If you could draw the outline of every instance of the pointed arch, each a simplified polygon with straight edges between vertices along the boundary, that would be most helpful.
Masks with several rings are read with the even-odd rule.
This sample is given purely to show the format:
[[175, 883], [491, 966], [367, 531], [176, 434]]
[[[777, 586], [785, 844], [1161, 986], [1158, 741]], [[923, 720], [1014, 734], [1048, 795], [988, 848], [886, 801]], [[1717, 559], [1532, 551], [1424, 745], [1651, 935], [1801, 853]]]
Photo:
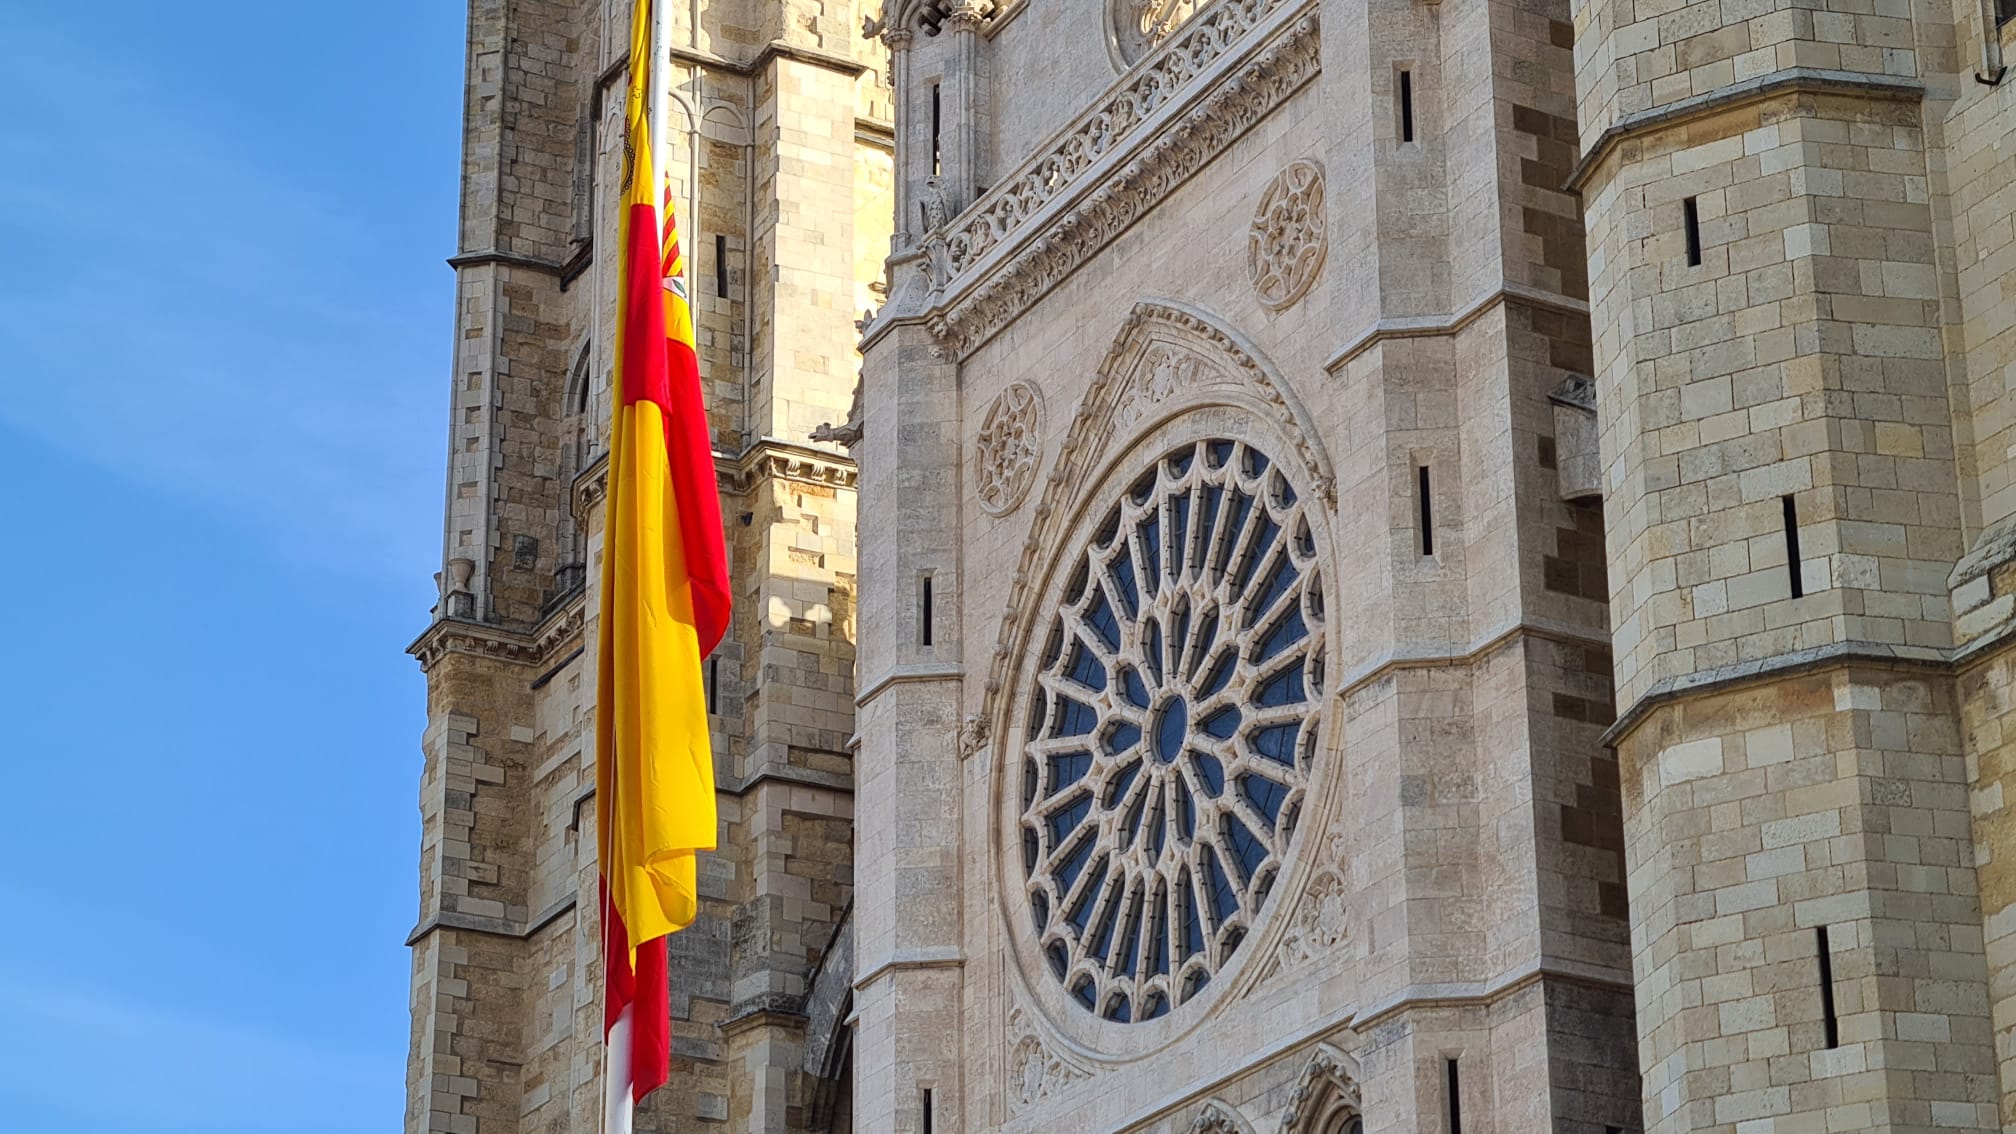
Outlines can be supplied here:
[[566, 503], [556, 527], [555, 576], [546, 600], [549, 608], [570, 597], [586, 583], [586, 546], [585, 518], [574, 512], [574, 481], [593, 463], [601, 445], [601, 432], [598, 427], [597, 400], [594, 396], [593, 342], [583, 341], [562, 393], [558, 485]]
[[1190, 1128], [1192, 1134], [1255, 1134], [1254, 1128], [1236, 1108], [1220, 1099], [1212, 1098], [1206, 1101]]
[[1327, 1043], [1319, 1043], [1311, 1054], [1281, 1120], [1280, 1134], [1358, 1134], [1362, 1130], [1357, 1061], [1346, 1053]]

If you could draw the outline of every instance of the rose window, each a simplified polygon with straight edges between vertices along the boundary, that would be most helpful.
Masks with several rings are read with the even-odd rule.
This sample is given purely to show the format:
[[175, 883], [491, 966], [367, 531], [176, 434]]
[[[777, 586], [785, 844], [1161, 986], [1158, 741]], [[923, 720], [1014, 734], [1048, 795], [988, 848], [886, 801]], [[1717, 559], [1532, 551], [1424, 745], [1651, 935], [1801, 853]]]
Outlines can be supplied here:
[[1281, 469], [1255, 448], [1233, 440], [1211, 440], [1178, 447], [1137, 479], [1101, 523], [1072, 569], [1036, 673], [1021, 771], [1021, 851], [1030, 910], [1046, 966], [1085, 1009], [1122, 1023], [1160, 1018], [1201, 990], [1238, 950], [1268, 900], [1296, 825], [1314, 756], [1324, 665], [1323, 607], [1315, 544], [1299, 498]]

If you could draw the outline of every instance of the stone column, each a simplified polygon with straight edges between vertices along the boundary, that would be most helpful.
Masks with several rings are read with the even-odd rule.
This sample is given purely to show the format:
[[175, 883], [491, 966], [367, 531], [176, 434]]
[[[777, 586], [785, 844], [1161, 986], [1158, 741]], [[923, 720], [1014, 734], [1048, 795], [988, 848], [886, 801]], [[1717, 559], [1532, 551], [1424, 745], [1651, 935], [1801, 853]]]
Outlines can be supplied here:
[[862, 649], [856, 840], [856, 1128], [864, 1134], [921, 1134], [968, 1129], [962, 1124], [960, 892], [961, 830], [957, 738], [960, 695], [959, 435], [956, 365], [942, 358], [923, 326], [899, 321], [880, 330], [864, 352], [862, 510], [882, 521], [862, 531]]

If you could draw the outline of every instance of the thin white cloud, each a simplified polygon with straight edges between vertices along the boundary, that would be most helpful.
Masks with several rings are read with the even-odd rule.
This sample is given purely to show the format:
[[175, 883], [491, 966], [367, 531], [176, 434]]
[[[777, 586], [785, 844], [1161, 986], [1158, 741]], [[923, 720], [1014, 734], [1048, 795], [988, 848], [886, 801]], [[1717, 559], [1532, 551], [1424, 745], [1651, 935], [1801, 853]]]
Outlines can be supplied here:
[[37, 61], [77, 57], [76, 50], [31, 36], [0, 74], [0, 102], [13, 108], [0, 128], [0, 164], [16, 171], [0, 185], [0, 235], [14, 251], [0, 281], [0, 422], [133, 479], [197, 500], [302, 560], [373, 573], [408, 575], [434, 558], [441, 477], [449, 277], [416, 275], [426, 255], [387, 245], [360, 210], [389, 208], [384, 199], [355, 204], [290, 167], [287, 150], [314, 137], [234, 139], [129, 68], [110, 68], [108, 81], [84, 84]]
[[162, 1133], [181, 1130], [213, 1134], [334, 1134], [391, 1127], [399, 1102], [397, 1068], [348, 1052], [305, 1047], [289, 1037], [303, 1030], [299, 1020], [275, 1021], [271, 1029], [150, 1006], [101, 991], [0, 981], [0, 1094], [83, 1120], [116, 1117], [147, 1120], [146, 1129]]

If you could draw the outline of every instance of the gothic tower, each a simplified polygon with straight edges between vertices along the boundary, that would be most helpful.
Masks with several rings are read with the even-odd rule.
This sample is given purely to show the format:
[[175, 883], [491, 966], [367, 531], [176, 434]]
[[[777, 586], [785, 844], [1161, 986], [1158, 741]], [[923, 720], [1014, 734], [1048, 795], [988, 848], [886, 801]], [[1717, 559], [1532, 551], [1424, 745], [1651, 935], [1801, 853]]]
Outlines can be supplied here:
[[2010, 822], [2001, 797], [2010, 769], [1998, 722], [2007, 686], [2008, 443], [2004, 440], [2016, 272], [2008, 256], [2013, 99], [1996, 60], [2008, 34], [1990, 4], [1665, 6], [1582, 0], [1575, 15], [1581, 156], [1574, 180], [1586, 207], [1619, 722], [1610, 732], [1622, 764], [1646, 1130], [2005, 1130], [2016, 1120], [2009, 1072], [2016, 1032]]
[[[413, 1029], [406, 1130], [475, 1134], [594, 1129], [600, 1049], [594, 843], [592, 700], [602, 478], [615, 297], [615, 192], [629, 5], [618, 0], [471, 0], [468, 51], [444, 556], [435, 620], [413, 647], [428, 679], [419, 920], [413, 932]], [[860, 37], [851, 4], [806, 0], [695, 0], [675, 6], [675, 177], [735, 590], [735, 624], [706, 670], [721, 812], [720, 851], [704, 858], [702, 919], [672, 941], [675, 1078], [640, 1114], [640, 1130], [736, 1129], [779, 1134], [848, 1129], [852, 781], [855, 464], [819, 427], [846, 420], [856, 379], [856, 318], [875, 303], [889, 230], [891, 130], [884, 53]]]

